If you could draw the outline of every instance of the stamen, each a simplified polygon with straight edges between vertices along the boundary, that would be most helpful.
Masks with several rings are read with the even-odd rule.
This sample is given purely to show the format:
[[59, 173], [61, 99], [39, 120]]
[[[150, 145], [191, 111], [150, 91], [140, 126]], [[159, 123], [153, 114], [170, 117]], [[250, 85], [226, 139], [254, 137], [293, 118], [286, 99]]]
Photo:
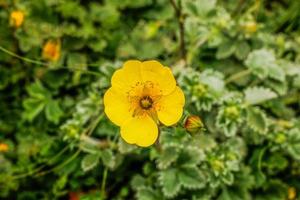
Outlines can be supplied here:
[[147, 110], [151, 108], [153, 103], [153, 101], [149, 96], [145, 96], [140, 99], [140, 104], [141, 108]]

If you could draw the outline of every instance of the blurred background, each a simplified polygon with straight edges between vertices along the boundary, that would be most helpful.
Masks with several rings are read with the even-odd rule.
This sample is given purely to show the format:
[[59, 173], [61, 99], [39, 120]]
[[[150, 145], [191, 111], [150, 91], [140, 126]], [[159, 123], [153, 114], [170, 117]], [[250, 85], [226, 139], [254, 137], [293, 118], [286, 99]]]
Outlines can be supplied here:
[[[300, 26], [300, 0], [294, 0], [21, 0], [0, 0], [0, 198], [12, 200], [68, 199], [73, 200], [126, 200], [202, 199], [237, 200], [296, 200], [300, 193]], [[184, 116], [178, 126], [161, 129], [160, 143], [150, 148], [139, 148], [125, 143], [119, 136], [119, 130], [104, 116], [102, 97], [109, 85], [112, 73], [128, 59], [150, 60], [154, 59], [171, 68], [186, 96], [186, 103]], [[197, 119], [193, 127], [183, 126], [190, 119]], [[201, 118], [188, 118], [195, 115]]]

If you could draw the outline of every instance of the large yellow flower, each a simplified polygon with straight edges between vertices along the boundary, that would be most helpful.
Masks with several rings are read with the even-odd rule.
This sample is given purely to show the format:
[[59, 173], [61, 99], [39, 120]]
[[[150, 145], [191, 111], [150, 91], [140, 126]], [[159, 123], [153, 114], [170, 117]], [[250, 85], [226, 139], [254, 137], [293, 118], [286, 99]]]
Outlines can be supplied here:
[[156, 61], [148, 61], [142, 62], [135, 60], [130, 60], [125, 63], [122, 68], [116, 71], [113, 75], [111, 81], [111, 87], [105, 92], [104, 99], [105, 113], [112, 122], [120, 127], [121, 137], [128, 143], [144, 147], [152, 145], [156, 140], [158, 136], [158, 125], [159, 121], [166, 126], [172, 125], [178, 122], [182, 115], [185, 99], [182, 90], [178, 87], [170, 69], [171, 68], [165, 67]]

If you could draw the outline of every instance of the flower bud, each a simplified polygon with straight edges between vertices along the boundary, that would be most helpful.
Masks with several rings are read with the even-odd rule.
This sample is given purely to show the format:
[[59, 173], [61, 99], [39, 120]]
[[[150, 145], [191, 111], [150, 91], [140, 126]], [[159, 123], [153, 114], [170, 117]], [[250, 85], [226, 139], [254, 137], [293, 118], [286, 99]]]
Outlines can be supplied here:
[[0, 143], [0, 152], [7, 152], [9, 150], [9, 146], [8, 145], [4, 143]]
[[20, 27], [23, 24], [24, 20], [24, 13], [21, 11], [18, 10], [16, 11], [11, 12], [10, 17], [10, 25], [16, 28]]
[[199, 117], [195, 115], [190, 115], [192, 116], [188, 116], [185, 122], [184, 126], [187, 131], [191, 133], [195, 133], [201, 130], [204, 126], [200, 118], [201, 117]]
[[48, 40], [44, 46], [43, 49], [43, 55], [42, 55], [44, 59], [51, 61], [57, 61], [59, 59], [61, 50], [61, 45], [59, 40]]

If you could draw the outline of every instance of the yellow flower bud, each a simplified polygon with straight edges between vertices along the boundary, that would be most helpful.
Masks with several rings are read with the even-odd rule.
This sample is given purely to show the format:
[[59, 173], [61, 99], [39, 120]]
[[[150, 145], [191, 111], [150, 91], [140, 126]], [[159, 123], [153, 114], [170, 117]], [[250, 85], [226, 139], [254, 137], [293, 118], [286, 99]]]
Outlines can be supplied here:
[[0, 143], [0, 152], [7, 152], [9, 150], [9, 146], [8, 145], [4, 143]]
[[195, 115], [192, 115], [188, 117], [187, 118], [185, 122], [184, 126], [187, 131], [191, 133], [195, 133], [201, 130], [204, 126], [200, 118], [201, 117], [199, 117]]
[[61, 48], [61, 44], [59, 40], [48, 40], [44, 46], [42, 55], [44, 59], [51, 61], [56, 61], [60, 58]]
[[20, 27], [23, 23], [24, 21], [24, 13], [21, 11], [18, 10], [11, 12], [10, 17], [10, 25], [16, 28]]
[[257, 26], [256, 22], [252, 21], [251, 21], [244, 23], [242, 26], [243, 30], [247, 33], [252, 34], [250, 33], [255, 33], [257, 30]]
[[296, 190], [294, 187], [289, 187], [288, 190], [288, 200], [295, 200], [297, 195]]

